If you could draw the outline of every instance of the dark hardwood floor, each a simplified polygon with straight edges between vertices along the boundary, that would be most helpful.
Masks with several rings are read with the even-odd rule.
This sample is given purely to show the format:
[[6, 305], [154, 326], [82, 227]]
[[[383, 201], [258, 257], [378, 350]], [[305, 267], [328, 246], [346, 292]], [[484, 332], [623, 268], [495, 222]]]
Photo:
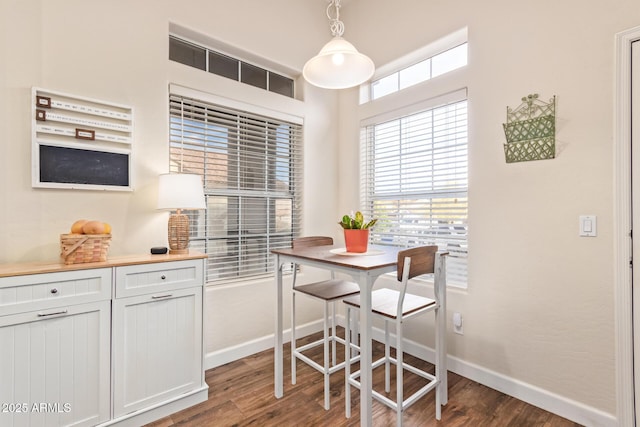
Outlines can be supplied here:
[[[359, 391], [352, 389], [352, 417], [347, 419], [345, 415], [343, 371], [331, 375], [331, 410], [325, 411], [323, 407], [323, 384], [322, 375], [302, 362], [297, 362], [297, 385], [291, 385], [289, 345], [285, 345], [284, 367], [284, 398], [276, 399], [273, 393], [273, 350], [268, 350], [222, 366], [206, 371], [206, 380], [209, 386], [209, 396], [207, 401], [149, 424], [150, 427], [191, 426], [332, 426], [359, 426]], [[534, 426], [557, 427], [580, 426], [572, 422], [455, 374], [449, 371], [449, 402], [443, 408], [441, 422], [435, 420], [435, 395], [431, 392], [405, 411], [403, 420], [405, 426], [476, 426]], [[373, 407], [374, 426], [395, 426], [395, 412], [374, 400]], [[405, 373], [405, 395], [421, 386], [424, 379]], [[406, 355], [405, 360], [433, 373], [433, 365]], [[383, 391], [383, 367], [373, 372], [376, 390]], [[321, 361], [321, 347], [307, 354], [314, 355], [314, 360]], [[374, 359], [382, 352], [382, 345], [374, 343]], [[392, 394], [395, 386], [392, 373]], [[319, 334], [307, 338], [318, 338]]]

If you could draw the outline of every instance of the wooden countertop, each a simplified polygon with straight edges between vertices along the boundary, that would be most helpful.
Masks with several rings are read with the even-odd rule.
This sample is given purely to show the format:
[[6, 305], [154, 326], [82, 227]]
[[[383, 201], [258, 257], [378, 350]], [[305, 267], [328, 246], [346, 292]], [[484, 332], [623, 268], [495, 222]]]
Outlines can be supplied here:
[[145, 254], [140, 254], [109, 257], [107, 261], [103, 262], [85, 263], [65, 265], [63, 262], [44, 262], [5, 264], [0, 264], [0, 277], [4, 277], [34, 274], [70, 271], [99, 268], [107, 268], [120, 266], [166, 262], [187, 260], [194, 259], [203, 259], [208, 256], [200, 252], [192, 251], [187, 254], [174, 255], [166, 254], [157, 255]]

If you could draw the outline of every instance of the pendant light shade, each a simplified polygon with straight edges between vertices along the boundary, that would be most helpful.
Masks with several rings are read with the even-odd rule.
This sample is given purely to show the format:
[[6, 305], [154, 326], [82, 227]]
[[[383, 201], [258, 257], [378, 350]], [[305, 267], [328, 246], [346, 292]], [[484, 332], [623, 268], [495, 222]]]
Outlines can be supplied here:
[[[375, 70], [374, 62], [368, 57], [360, 52], [350, 43], [342, 37], [344, 30], [344, 25], [339, 19], [340, 0], [332, 0], [327, 9], [327, 15], [330, 21], [330, 27], [334, 38], [325, 45], [316, 56], [307, 61], [303, 69], [303, 76], [310, 83], [321, 88], [334, 89], [342, 89], [360, 85], [371, 78]], [[336, 17], [332, 18], [329, 11], [332, 5], [336, 10]]]
[[373, 61], [368, 57], [360, 53], [353, 45], [343, 38], [339, 36], [335, 36], [332, 40], [327, 43], [316, 56], [307, 61], [303, 69], [303, 76], [310, 83], [321, 88], [336, 89], [347, 88], [356, 86], [370, 79], [373, 74], [375, 69]]

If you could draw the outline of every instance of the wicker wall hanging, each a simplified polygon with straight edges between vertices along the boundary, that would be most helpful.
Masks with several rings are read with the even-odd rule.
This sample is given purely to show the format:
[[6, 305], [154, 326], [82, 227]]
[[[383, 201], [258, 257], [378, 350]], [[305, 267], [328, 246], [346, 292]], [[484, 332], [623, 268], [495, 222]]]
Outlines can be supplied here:
[[507, 122], [503, 126], [507, 143], [504, 146], [505, 158], [507, 163], [537, 160], [551, 159], [555, 158], [555, 95], [547, 103], [538, 99], [538, 94], [531, 94], [522, 98], [522, 103], [515, 109], [507, 108]]

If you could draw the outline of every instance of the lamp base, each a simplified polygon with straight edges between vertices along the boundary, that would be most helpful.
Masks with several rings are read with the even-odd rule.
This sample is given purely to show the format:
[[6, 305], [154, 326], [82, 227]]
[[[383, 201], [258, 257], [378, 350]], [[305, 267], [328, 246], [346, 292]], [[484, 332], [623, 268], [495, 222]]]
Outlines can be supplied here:
[[189, 252], [188, 248], [189, 242], [189, 220], [187, 215], [181, 213], [178, 209], [178, 212], [170, 215], [168, 223], [168, 230], [169, 254], [185, 254]]
[[169, 252], [169, 254], [187, 254], [189, 253], [189, 249], [170, 249]]

